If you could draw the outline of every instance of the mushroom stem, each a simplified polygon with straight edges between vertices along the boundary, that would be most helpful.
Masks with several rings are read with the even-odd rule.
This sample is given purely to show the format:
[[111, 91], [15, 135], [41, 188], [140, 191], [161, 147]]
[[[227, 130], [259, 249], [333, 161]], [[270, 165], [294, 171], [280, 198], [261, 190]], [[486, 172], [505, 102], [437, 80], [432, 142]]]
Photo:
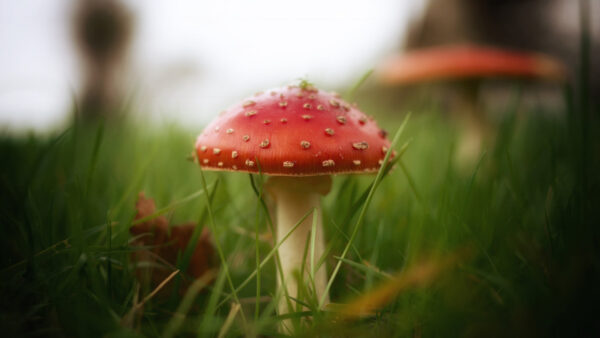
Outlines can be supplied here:
[[[331, 185], [331, 176], [291, 177], [277, 176], [270, 178], [267, 184], [267, 188], [274, 198], [276, 203], [276, 212], [277, 242], [281, 241], [284, 236], [293, 228], [300, 219], [313, 209], [317, 211], [317, 219], [314, 250], [314, 262], [311, 262], [311, 233], [313, 217], [307, 217], [280, 246], [278, 251], [285, 285], [278, 279], [278, 288], [287, 288], [287, 295], [299, 299], [306, 299], [304, 291], [313, 288], [310, 279], [311, 264], [314, 264], [314, 291], [316, 299], [320, 299], [325, 291], [327, 280], [325, 263], [317, 269], [317, 265], [324, 252], [324, 233], [322, 227], [322, 221], [320, 201], [321, 195], [325, 195], [329, 192]], [[283, 297], [279, 304], [279, 313], [283, 314], [295, 311], [288, 308], [288, 301]], [[302, 276], [304, 287], [299, 294], [298, 282], [301, 270], [304, 265], [304, 272]], [[305, 261], [303, 261], [305, 248], [308, 248]], [[291, 304], [295, 307], [296, 303], [292, 300]], [[330, 299], [326, 296], [326, 303]]]
[[463, 81], [458, 88], [455, 122], [457, 121], [460, 133], [455, 154], [455, 159], [458, 169], [462, 171], [469, 171], [473, 165], [477, 162], [485, 145], [490, 145], [493, 141], [494, 137], [493, 128], [491, 128], [480, 103], [480, 81], [474, 80], [469, 81]]

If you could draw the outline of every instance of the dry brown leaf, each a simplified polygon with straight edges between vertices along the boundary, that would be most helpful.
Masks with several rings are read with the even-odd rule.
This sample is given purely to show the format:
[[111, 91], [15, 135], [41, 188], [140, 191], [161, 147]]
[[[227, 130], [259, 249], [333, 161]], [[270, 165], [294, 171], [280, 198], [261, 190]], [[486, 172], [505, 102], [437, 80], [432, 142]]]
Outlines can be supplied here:
[[[137, 237], [131, 245], [136, 246], [145, 246], [151, 248], [133, 251], [132, 259], [138, 266], [136, 273], [141, 282], [151, 282], [152, 286], [156, 286], [174, 271], [178, 255], [183, 255], [196, 226], [193, 222], [170, 226], [165, 216], [159, 216], [137, 224], [130, 228], [130, 233]], [[209, 230], [204, 228], [191, 256], [186, 272], [191, 277], [198, 278], [211, 268], [216, 266], [215, 253]], [[146, 198], [143, 192], [140, 192], [136, 204], [136, 212], [135, 220], [143, 219], [152, 215], [156, 210], [155, 202], [150, 198]], [[182, 288], [183, 293], [186, 288]]]

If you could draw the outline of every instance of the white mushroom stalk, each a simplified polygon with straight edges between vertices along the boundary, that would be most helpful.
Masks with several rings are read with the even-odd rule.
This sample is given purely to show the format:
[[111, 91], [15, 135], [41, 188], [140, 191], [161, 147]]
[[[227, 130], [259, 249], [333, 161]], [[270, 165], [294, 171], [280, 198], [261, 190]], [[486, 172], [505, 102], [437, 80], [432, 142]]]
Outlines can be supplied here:
[[[327, 282], [326, 264], [316, 266], [324, 254], [325, 244], [320, 202], [321, 197], [329, 192], [331, 185], [331, 176], [293, 177], [278, 176], [270, 178], [267, 184], [267, 188], [276, 202], [275, 220], [277, 231], [276, 239], [278, 243], [307, 213], [314, 209], [316, 216], [314, 248], [311, 243], [311, 230], [313, 226], [313, 217], [306, 217], [302, 222], [280, 246], [278, 252], [281, 264], [284, 282], [278, 280], [279, 288], [285, 288], [288, 296], [300, 299], [305, 299], [308, 291], [310, 297], [314, 296], [319, 300], [324, 296]], [[279, 304], [279, 314], [293, 312], [296, 307], [297, 303], [292, 300], [293, 309], [288, 309], [288, 299], [282, 298]], [[329, 302], [329, 297], [325, 294], [325, 303]], [[303, 291], [299, 286], [299, 278], [302, 282]]]
[[[390, 143], [384, 130], [379, 127], [373, 118], [366, 115], [354, 104], [347, 103], [336, 94], [323, 91], [303, 81], [299, 86], [288, 86], [257, 93], [252, 97], [232, 106], [223, 112], [208, 125], [196, 140], [196, 153], [198, 161], [205, 170], [210, 170], [260, 173], [271, 177], [264, 186], [276, 203], [276, 210], [272, 217], [277, 227], [277, 241], [282, 243], [278, 250], [283, 278], [279, 283], [279, 294], [283, 294], [278, 310], [279, 315], [305, 310], [295, 299], [299, 299], [305, 304], [328, 302], [326, 265], [317, 262], [323, 262], [324, 242], [320, 201], [321, 196], [327, 194], [331, 186], [331, 174], [353, 174], [376, 173], [380, 168]], [[292, 234], [283, 243], [281, 238], [288, 233]], [[288, 320], [282, 323], [283, 332], [288, 324]], [[308, 217], [299, 223], [304, 216]]]

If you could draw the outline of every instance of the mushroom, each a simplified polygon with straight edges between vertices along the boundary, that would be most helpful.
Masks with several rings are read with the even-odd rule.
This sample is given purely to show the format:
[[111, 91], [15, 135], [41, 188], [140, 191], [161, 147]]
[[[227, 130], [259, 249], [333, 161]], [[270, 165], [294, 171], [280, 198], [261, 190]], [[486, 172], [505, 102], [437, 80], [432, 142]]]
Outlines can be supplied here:
[[[197, 139], [195, 147], [198, 161], [202, 168], [209, 170], [262, 173], [270, 176], [265, 186], [275, 200], [276, 239], [279, 243], [301, 218], [315, 209], [317, 214], [314, 254], [315, 264], [324, 253], [324, 237], [321, 214], [320, 197], [328, 193], [331, 186], [331, 175], [340, 174], [373, 173], [379, 170], [390, 143], [386, 137], [386, 132], [379, 128], [373, 119], [368, 117], [353, 105], [346, 103], [336, 94], [319, 90], [303, 82], [300, 86], [290, 86], [266, 91], [231, 107], [223, 112], [204, 129]], [[307, 217], [281, 245], [278, 249], [284, 282], [279, 281], [279, 288], [286, 288], [288, 296], [297, 297], [298, 291], [297, 276], [303, 265], [308, 270], [312, 262], [303, 262], [304, 253], [312, 226], [312, 217]], [[330, 300], [325, 293], [327, 281], [326, 269], [324, 263], [314, 274], [314, 291], [318, 299]], [[288, 313], [287, 300], [283, 298], [279, 305], [279, 313]]]
[[405, 52], [391, 57], [380, 65], [377, 72], [380, 82], [387, 85], [409, 85], [432, 82], [451, 81], [458, 81], [462, 84], [460, 92], [461, 105], [455, 109], [462, 116], [456, 116], [466, 130], [458, 144], [457, 155], [459, 162], [469, 162], [479, 154], [484, 137], [489, 134], [489, 123], [477, 106], [480, 80], [491, 78], [515, 78], [559, 82], [565, 79], [565, 69], [561, 62], [547, 55], [506, 50], [497, 48], [469, 45], [434, 47]]

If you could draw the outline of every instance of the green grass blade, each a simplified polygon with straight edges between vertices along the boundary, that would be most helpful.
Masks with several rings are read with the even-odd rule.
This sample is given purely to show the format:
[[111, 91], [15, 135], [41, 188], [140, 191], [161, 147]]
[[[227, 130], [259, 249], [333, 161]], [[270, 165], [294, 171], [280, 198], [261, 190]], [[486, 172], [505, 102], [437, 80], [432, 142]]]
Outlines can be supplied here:
[[[229, 272], [229, 267], [220, 243], [219, 240], [217, 228], [214, 219], [214, 217], [208, 192], [208, 188], [206, 182], [203, 169], [201, 168], [200, 172], [201, 178], [204, 194], [206, 198], [206, 206], [208, 211], [209, 219], [209, 224], [214, 237], [214, 242], [228, 283], [235, 301], [238, 305], [240, 303], [238, 296]], [[244, 326], [246, 326], [246, 319], [242, 310], [241, 315], [242, 321], [244, 322]]]
[[[377, 174], [367, 197], [360, 212], [359, 217], [355, 225], [351, 236], [340, 257], [344, 259], [352, 243], [355, 239], [359, 229], [362, 224], [366, 210], [370, 203], [376, 189], [382, 177], [393, 150], [399, 139], [410, 117], [410, 112], [405, 118], [399, 129], [397, 131], [385, 156], [383, 164]], [[341, 266], [343, 260], [339, 260], [334, 269], [319, 303], [319, 308], [322, 309], [326, 298]]]
[[[281, 245], [297, 228], [315, 209], [312, 209], [307, 212], [286, 234], [282, 237], [281, 241], [277, 243], [265, 257], [259, 266], [261, 268], [265, 267], [264, 266], [277, 251]], [[257, 271], [255, 270], [235, 289], [237, 293], [250, 282], [256, 275]], [[222, 300], [216, 307], [219, 307], [229, 300], [231, 296], [229, 295]]]

